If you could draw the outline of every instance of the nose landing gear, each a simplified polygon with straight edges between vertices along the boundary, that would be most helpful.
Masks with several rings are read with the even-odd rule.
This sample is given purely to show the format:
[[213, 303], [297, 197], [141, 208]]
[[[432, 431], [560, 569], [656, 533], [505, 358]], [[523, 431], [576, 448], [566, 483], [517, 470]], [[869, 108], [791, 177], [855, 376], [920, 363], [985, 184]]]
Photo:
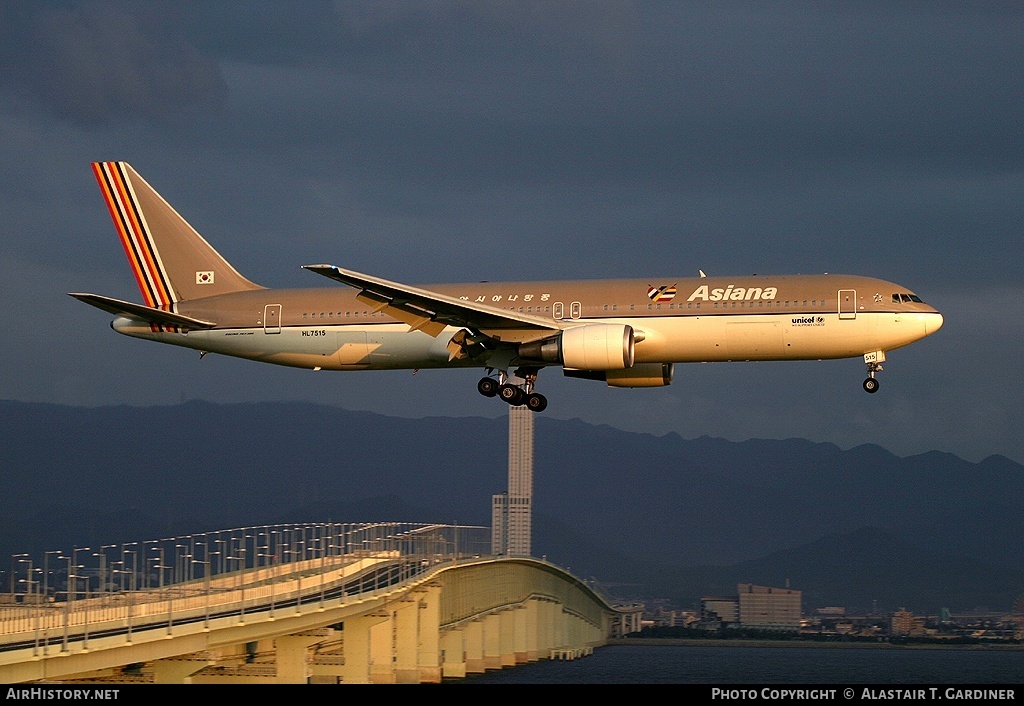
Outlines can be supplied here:
[[880, 383], [875, 377], [876, 373], [883, 370], [881, 363], [885, 361], [885, 354], [881, 351], [865, 354], [864, 359], [867, 366], [867, 373], [868, 377], [864, 380], [863, 385], [864, 390], [869, 393], [875, 393], [879, 389]]
[[[880, 383], [873, 377], [869, 377], [863, 381], [863, 386], [864, 390], [869, 393], [875, 393], [879, 389]], [[874, 371], [870, 371], [868, 375], [873, 375]]]

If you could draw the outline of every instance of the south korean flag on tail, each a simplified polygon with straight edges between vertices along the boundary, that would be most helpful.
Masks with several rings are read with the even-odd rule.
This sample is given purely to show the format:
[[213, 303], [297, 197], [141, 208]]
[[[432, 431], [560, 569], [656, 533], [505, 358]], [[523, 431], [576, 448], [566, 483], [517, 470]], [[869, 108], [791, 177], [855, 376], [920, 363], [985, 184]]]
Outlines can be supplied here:
[[199, 285], [210, 284], [214, 284], [214, 271], [196, 271], [196, 284]]

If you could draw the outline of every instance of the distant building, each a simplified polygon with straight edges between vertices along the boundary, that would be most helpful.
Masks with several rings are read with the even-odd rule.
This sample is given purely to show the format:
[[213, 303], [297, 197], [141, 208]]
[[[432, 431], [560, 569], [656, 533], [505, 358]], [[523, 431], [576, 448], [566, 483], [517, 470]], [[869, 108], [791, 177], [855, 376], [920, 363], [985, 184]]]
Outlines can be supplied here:
[[534, 441], [534, 413], [524, 406], [509, 406], [508, 492], [492, 496], [492, 553], [497, 555], [530, 556], [532, 551], [532, 489]]
[[793, 589], [768, 587], [751, 584], [739, 584], [737, 588], [740, 626], [780, 630], [800, 630], [802, 611], [802, 592]]
[[737, 597], [703, 597], [701, 601], [701, 609], [700, 622], [706, 626], [724, 626], [739, 624], [739, 605]]
[[902, 608], [890, 615], [889, 632], [890, 636], [921, 636], [927, 634], [924, 617], [917, 617], [911, 612]]
[[822, 617], [837, 618], [845, 617], [846, 613], [846, 609], [843, 607], [823, 607], [815, 610], [815, 614]]
[[492, 495], [492, 554], [497, 555], [504, 555], [508, 553], [508, 492]]
[[704, 628], [723, 627], [745, 627], [773, 630], [798, 631], [801, 629], [802, 609], [802, 591], [785, 588], [768, 587], [751, 584], [737, 584], [737, 596], [708, 596], [701, 599], [700, 623]]
[[694, 611], [666, 610], [662, 610], [655, 615], [654, 624], [662, 626], [673, 627], [689, 627], [700, 620]]

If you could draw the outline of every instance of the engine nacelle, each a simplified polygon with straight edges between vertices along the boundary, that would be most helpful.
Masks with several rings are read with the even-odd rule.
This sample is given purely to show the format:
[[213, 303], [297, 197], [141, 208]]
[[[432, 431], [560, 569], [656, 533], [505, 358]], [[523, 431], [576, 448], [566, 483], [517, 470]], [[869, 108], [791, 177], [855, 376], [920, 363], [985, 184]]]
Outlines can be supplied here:
[[619, 324], [588, 324], [567, 329], [553, 337], [520, 345], [518, 350], [521, 358], [560, 364], [569, 369], [590, 370], [623, 370], [633, 367], [635, 344], [634, 332], [631, 326]]
[[609, 387], [659, 387], [671, 385], [674, 374], [674, 363], [642, 363], [625, 370], [610, 370], [605, 372], [605, 379]]
[[671, 385], [674, 374], [674, 363], [640, 363], [628, 369], [602, 371], [565, 369], [562, 373], [567, 377], [605, 381], [609, 387], [658, 387]]

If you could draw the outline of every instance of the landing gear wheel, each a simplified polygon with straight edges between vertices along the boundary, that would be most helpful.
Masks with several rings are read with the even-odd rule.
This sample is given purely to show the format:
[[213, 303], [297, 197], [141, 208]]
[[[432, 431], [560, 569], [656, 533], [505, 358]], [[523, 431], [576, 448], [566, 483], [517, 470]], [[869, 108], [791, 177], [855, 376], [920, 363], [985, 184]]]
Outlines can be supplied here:
[[526, 396], [525, 404], [528, 409], [534, 412], [542, 412], [547, 406], [547, 401], [545, 396], [538, 393], [532, 393]]
[[522, 389], [515, 385], [506, 383], [500, 386], [498, 393], [502, 400], [513, 406], [517, 406], [522, 405], [526, 394]]
[[869, 393], [875, 393], [879, 388], [879, 382], [874, 378], [870, 377], [864, 380], [863, 386], [864, 390]]
[[493, 397], [498, 394], [499, 384], [495, 379], [489, 377], [485, 377], [480, 379], [477, 385], [477, 388], [480, 394], [486, 397]]

